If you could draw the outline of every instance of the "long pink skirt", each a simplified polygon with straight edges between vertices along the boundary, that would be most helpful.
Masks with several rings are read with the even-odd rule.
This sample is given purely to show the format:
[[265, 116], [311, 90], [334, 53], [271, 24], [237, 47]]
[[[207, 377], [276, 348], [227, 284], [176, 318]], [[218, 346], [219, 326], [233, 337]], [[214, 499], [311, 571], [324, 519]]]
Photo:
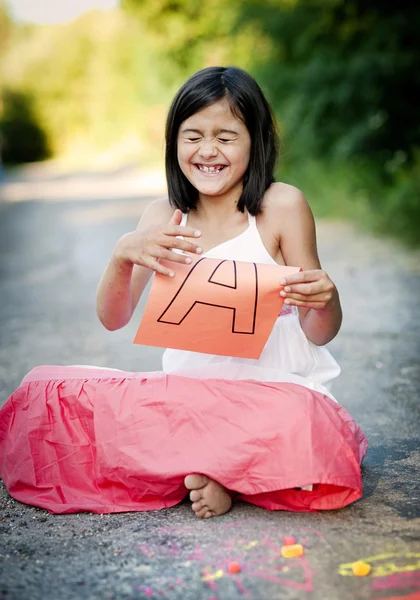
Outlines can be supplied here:
[[[271, 510], [310, 511], [341, 508], [360, 498], [362, 494], [360, 464], [367, 450], [367, 441], [362, 431], [345, 409], [324, 395], [296, 384], [259, 382], [251, 380], [194, 379], [161, 373], [132, 373], [106, 369], [43, 366], [32, 370], [0, 411], [0, 475], [12, 496], [22, 502], [44, 508], [53, 513], [144, 511], [170, 507], [182, 501], [188, 493], [183, 482], [186, 475], [193, 473], [204, 474], [239, 494], [240, 499]], [[312, 491], [299, 489], [313, 483]]]

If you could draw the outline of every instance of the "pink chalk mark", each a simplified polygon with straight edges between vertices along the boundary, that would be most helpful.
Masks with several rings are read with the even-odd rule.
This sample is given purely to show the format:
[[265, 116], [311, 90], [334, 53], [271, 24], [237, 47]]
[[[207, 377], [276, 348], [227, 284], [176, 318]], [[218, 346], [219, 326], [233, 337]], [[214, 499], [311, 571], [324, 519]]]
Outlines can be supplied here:
[[243, 585], [239, 579], [235, 578], [235, 584], [239, 592], [240, 592], [244, 595], [249, 597], [250, 593]]
[[138, 548], [143, 554], [149, 558], [153, 557], [154, 556], [154, 552], [153, 552], [147, 548], [147, 547], [143, 545], [144, 546], [139, 546]]
[[291, 580], [278, 577], [272, 575], [268, 573], [261, 571], [249, 573], [254, 576], [259, 577], [265, 580], [273, 583], [282, 584], [288, 587], [305, 591], [313, 591], [308, 589], [306, 583], [295, 582]]
[[[205, 582], [213, 591], [218, 591], [218, 587], [216, 583], [212, 580], [210, 579], [206, 579]], [[204, 574], [206, 578], [210, 576], [210, 573], [206, 571]]]
[[372, 589], [376, 590], [380, 590], [392, 588], [413, 586], [420, 583], [420, 571], [411, 571], [409, 572], [405, 572], [393, 574], [388, 576], [378, 577], [372, 580]]
[[197, 546], [191, 554], [187, 556], [186, 560], [196, 560], [201, 561], [199, 560], [204, 560], [204, 556], [203, 551], [201, 547]]
[[378, 600], [420, 600], [420, 590], [407, 595], [399, 596], [389, 596], [376, 599]]
[[177, 545], [171, 545], [169, 548], [169, 553], [171, 557], [172, 558], [176, 558], [183, 554], [182, 553], [182, 548], [181, 548]]
[[265, 536], [262, 541], [262, 544], [270, 548], [276, 552], [276, 553], [281, 554], [281, 547], [280, 547], [273, 542], [268, 536]]
[[206, 582], [209, 587], [214, 591], [218, 591], [218, 587], [216, 583], [215, 582], [211, 580], [207, 580]]
[[[253, 575], [274, 583], [278, 583], [294, 589], [298, 589], [303, 591], [312, 592], [314, 588], [313, 587], [312, 574], [315, 572], [310, 569], [307, 559], [300, 557], [297, 561], [299, 562], [299, 566], [303, 568], [303, 572], [305, 580], [304, 582], [298, 582], [273, 575], [273, 574], [266, 571], [259, 571], [249, 572], [250, 575]], [[288, 565], [292, 566], [296, 565], [296, 560], [288, 561]]]

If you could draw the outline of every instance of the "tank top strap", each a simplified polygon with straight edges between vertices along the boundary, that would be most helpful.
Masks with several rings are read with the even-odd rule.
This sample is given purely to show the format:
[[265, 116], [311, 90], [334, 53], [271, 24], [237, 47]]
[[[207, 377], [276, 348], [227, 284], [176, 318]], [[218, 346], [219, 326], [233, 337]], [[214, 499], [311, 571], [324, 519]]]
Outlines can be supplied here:
[[182, 213], [182, 219], [180, 225], [182, 226], [186, 226], [188, 217], [188, 213]]
[[257, 228], [256, 225], [256, 217], [252, 215], [248, 212], [248, 220], [249, 226], [255, 229]]

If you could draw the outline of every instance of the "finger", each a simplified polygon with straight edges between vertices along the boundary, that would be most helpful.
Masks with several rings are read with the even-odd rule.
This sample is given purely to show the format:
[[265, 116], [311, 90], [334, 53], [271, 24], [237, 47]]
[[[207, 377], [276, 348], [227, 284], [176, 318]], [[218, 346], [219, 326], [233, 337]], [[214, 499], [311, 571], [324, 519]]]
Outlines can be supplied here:
[[171, 249], [176, 248], [184, 251], [193, 253], [198, 254], [202, 254], [202, 248], [196, 244], [179, 238], [175, 238], [170, 236], [162, 236], [156, 241], [160, 246]]
[[303, 271], [296, 273], [283, 277], [280, 281], [281, 285], [293, 285], [293, 284], [317, 281], [322, 277], [326, 276], [325, 272], [319, 269], [315, 270], [311, 270]]
[[177, 224], [169, 223], [163, 230], [163, 234], [171, 236], [195, 237], [201, 237], [201, 231], [190, 227], [184, 226]]
[[304, 301], [292, 299], [288, 299], [286, 300], [285, 300], [284, 304], [288, 306], [292, 306], [308, 308], [312, 308], [318, 310], [325, 308], [326, 303], [324, 302], [310, 301], [306, 300]]
[[134, 263], [144, 267], [145, 266], [156, 272], [169, 277], [174, 277], [174, 272], [170, 269], [164, 266], [159, 263], [158, 259], [152, 257], [148, 257], [143, 259], [144, 260]]
[[171, 261], [184, 264], [191, 264], [192, 260], [191, 257], [176, 253], [164, 248], [157, 247], [152, 253], [152, 256], [157, 258]]
[[288, 285], [283, 288], [281, 295], [285, 295], [289, 296], [291, 292], [292, 293], [296, 293], [304, 295], [313, 295], [325, 292], [326, 291], [326, 282], [322, 281], [315, 281], [317, 282], [304, 283], [300, 284]]
[[169, 224], [177, 225], [181, 225], [180, 224], [182, 220], [182, 212], [180, 209], [176, 209], [173, 214], [169, 222]]
[[320, 302], [324, 303], [328, 302], [331, 298], [331, 294], [318, 294], [310, 295], [298, 294], [288, 293], [286, 299], [287, 300], [295, 300], [305, 302]]

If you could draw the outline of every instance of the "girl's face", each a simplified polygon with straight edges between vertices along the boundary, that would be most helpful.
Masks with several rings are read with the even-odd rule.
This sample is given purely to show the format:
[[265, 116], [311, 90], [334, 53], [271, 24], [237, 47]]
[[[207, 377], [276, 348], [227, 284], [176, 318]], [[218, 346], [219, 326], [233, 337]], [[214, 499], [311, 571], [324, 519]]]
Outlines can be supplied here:
[[249, 162], [251, 145], [251, 139], [245, 124], [234, 116], [226, 99], [222, 99], [198, 112], [184, 121], [179, 128], [177, 141], [179, 166], [186, 177], [198, 191], [201, 197], [206, 196], [218, 196], [228, 193], [237, 187], [240, 195], [242, 188], [242, 180]]

